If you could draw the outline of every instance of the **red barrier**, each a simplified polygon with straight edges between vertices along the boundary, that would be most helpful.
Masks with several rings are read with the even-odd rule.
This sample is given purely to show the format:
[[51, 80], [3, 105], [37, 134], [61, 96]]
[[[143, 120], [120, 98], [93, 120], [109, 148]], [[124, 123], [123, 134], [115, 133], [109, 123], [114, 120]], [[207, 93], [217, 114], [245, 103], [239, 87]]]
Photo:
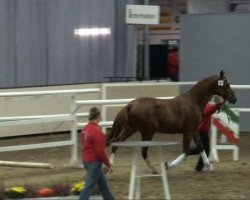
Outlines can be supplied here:
[[226, 136], [231, 143], [237, 145], [239, 141], [239, 138], [235, 137], [232, 131], [230, 130], [226, 127], [217, 119], [213, 119], [213, 122], [215, 126], [216, 126], [218, 130], [222, 132], [225, 136], [226, 134]]

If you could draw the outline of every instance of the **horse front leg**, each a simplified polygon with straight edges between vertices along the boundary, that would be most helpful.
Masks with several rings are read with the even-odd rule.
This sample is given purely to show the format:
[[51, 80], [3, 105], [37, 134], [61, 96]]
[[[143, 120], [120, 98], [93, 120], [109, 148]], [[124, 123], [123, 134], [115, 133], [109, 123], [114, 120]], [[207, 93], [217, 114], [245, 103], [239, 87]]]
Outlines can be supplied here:
[[189, 148], [192, 137], [192, 133], [188, 132], [189, 133], [183, 133], [183, 153], [181, 155], [171, 162], [170, 163], [166, 162], [165, 163], [165, 168], [168, 169], [169, 169], [177, 165], [183, 161], [189, 153], [190, 149]]
[[[199, 150], [201, 157], [202, 160], [206, 168], [207, 168], [206, 171], [213, 171], [213, 169], [214, 169], [212, 165], [209, 161], [208, 157], [205, 151], [203, 144], [201, 140], [200, 135], [198, 131], [195, 131], [193, 134], [193, 139], [196, 145], [198, 150]], [[204, 134], [206, 134], [205, 132]]]

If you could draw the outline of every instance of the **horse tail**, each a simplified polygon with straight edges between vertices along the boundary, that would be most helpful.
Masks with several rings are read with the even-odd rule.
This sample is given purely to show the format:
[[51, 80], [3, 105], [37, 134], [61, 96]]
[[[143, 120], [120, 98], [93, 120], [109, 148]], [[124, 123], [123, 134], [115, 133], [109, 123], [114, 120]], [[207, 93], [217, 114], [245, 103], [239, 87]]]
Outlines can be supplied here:
[[109, 146], [112, 142], [116, 141], [115, 140], [120, 134], [125, 125], [127, 124], [129, 120], [128, 119], [128, 113], [132, 106], [132, 104], [130, 103], [121, 109], [118, 113], [114, 121], [113, 125], [109, 134], [107, 134], [107, 144], [105, 145]]

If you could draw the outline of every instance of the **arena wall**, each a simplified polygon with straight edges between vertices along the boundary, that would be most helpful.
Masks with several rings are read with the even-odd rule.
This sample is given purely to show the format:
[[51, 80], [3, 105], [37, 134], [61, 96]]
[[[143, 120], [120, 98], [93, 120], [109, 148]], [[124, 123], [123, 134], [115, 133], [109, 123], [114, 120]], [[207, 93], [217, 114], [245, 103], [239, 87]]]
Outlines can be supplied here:
[[[250, 17], [250, 13], [224, 13], [222, 14], [207, 14], [187, 15], [183, 15], [181, 21], [181, 37], [180, 58], [181, 64], [180, 77], [181, 81], [187, 81], [200, 80], [210, 75], [219, 74], [220, 70], [224, 69], [230, 84], [250, 85], [249, 76], [250, 70], [249, 66], [250, 60], [249, 51], [250, 53], [250, 28], [249, 23]], [[248, 108], [250, 95], [248, 89], [235, 89], [237, 100], [237, 104], [232, 107], [240, 108]], [[248, 132], [250, 129], [250, 125], [249, 121], [250, 113], [240, 113], [240, 127], [241, 131]]]

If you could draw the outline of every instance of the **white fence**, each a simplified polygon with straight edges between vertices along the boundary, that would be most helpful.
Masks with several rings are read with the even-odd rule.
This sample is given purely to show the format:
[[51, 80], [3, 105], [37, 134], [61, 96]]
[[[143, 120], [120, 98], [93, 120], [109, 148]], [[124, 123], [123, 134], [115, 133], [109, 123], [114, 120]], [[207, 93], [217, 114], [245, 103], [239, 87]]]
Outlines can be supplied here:
[[[77, 141], [77, 136], [76, 117], [83, 116], [87, 116], [89, 113], [80, 113], [76, 114], [73, 106], [75, 105], [75, 94], [86, 93], [99, 93], [101, 89], [97, 88], [93, 88], [91, 89], [87, 89], [65, 90], [43, 91], [25, 92], [18, 92], [0, 93], [0, 97], [6, 97], [29, 96], [53, 95], [64, 94], [70, 94], [72, 103], [71, 108], [71, 113], [67, 114], [47, 115], [26, 116], [4, 117], [0, 117], [0, 127], [4, 127], [8, 126], [19, 125], [36, 124], [43, 123], [60, 122], [64, 122], [68, 121], [71, 122], [71, 136], [70, 140], [63, 141], [32, 144], [24, 145], [6, 146], [0, 147], [0, 152], [4, 152], [24, 150], [55, 147], [64, 146], [71, 146], [71, 157], [70, 164], [75, 164], [78, 159], [77, 154], [78, 156], [78, 150], [76, 145]], [[33, 163], [26, 163], [26, 165], [33, 166], [47, 167], [52, 165], [37, 165]], [[5, 165], [10, 163], [2, 161], [0, 163]], [[19, 165], [17, 161], [15, 165]], [[22, 163], [24, 167], [25, 164]]]
[[[102, 85], [102, 91], [98, 88], [77, 90], [50, 91], [28, 92], [20, 92], [4, 93], [0, 93], [0, 97], [29, 96], [45, 95], [66, 94], [90, 93], [95, 92], [102, 92], [102, 96], [102, 100], [76, 100], [74, 96], [72, 95], [71, 113], [67, 114], [51, 115], [21, 116], [13, 117], [4, 117], [0, 118], [0, 127], [15, 125], [32, 124], [44, 122], [63, 121], [72, 121], [71, 135], [71, 139], [67, 141], [54, 142], [38, 144], [24, 145], [13, 146], [5, 147], [0, 147], [0, 152], [1, 152], [32, 149], [41, 148], [55, 147], [62, 146], [71, 146], [71, 158], [70, 163], [75, 165], [78, 161], [78, 151], [77, 130], [87, 123], [78, 123], [77, 117], [82, 116], [87, 116], [87, 113], [77, 113], [77, 110], [83, 105], [102, 105], [103, 108], [108, 105], [111, 106], [121, 106], [127, 103], [133, 99], [106, 99], [106, 89], [109, 87], [137, 86], [152, 85], [193, 85], [197, 82], [150, 82], [146, 83], [122, 83], [114, 84], [116, 83]], [[100, 126], [107, 127], [112, 127], [113, 121], [106, 121], [106, 109], [104, 109], [103, 116], [104, 121], [100, 123]], [[250, 89], [250, 85], [232, 85], [232, 88], [237, 89]], [[241, 112], [249, 112], [250, 108], [236, 108]], [[160, 97], [158, 98], [167, 99], [174, 97]]]

